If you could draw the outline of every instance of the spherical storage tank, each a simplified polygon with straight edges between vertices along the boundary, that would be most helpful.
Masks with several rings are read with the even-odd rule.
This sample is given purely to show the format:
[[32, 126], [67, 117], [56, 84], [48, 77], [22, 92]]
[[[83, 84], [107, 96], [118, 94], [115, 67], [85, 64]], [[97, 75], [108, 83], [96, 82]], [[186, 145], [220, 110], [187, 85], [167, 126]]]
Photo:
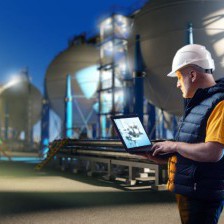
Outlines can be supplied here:
[[39, 90], [32, 84], [28, 81], [26, 77], [21, 76], [16, 82], [11, 82], [7, 83], [0, 88], [0, 115], [1, 127], [4, 127], [5, 119], [8, 115], [8, 127], [16, 131], [17, 135], [22, 131], [27, 131], [28, 125], [29, 125], [31, 129], [33, 125], [40, 119], [41, 115], [42, 96]]
[[145, 78], [145, 96], [154, 104], [172, 114], [181, 115], [183, 108], [182, 97], [180, 91], [176, 89], [176, 79], [166, 77], [166, 74], [171, 70], [172, 60], [177, 50], [186, 44], [187, 36], [187, 26], [190, 21], [193, 25], [193, 29], [194, 43], [198, 44], [205, 45], [212, 55], [215, 61], [216, 70], [214, 75], [216, 80], [224, 76], [224, 37], [224, 0], [182, 0], [150, 0], [135, 16], [132, 37], [129, 44], [129, 49], [131, 57], [133, 58], [134, 52], [134, 38], [137, 33], [141, 36], [141, 47], [144, 60], [147, 70], [147, 74]]
[[66, 86], [66, 78], [67, 74], [71, 74], [71, 85], [73, 97], [73, 127], [80, 127], [86, 124], [96, 123], [96, 114], [94, 110], [93, 111], [93, 106], [97, 99], [96, 93], [98, 85], [99, 79], [99, 73], [97, 69], [99, 61], [99, 51], [95, 46], [84, 41], [84, 42], [73, 43], [69, 45], [67, 49], [57, 55], [50, 64], [46, 72], [46, 84], [47, 92], [49, 99], [51, 107], [58, 115], [64, 122], [64, 114]]

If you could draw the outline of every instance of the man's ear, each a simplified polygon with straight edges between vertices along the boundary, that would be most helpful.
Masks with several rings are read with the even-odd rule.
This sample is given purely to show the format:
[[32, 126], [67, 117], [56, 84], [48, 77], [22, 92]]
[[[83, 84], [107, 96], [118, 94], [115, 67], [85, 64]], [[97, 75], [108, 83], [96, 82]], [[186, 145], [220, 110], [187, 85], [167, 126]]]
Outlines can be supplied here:
[[192, 83], [196, 81], [197, 77], [197, 72], [193, 70], [192, 70], [190, 74]]

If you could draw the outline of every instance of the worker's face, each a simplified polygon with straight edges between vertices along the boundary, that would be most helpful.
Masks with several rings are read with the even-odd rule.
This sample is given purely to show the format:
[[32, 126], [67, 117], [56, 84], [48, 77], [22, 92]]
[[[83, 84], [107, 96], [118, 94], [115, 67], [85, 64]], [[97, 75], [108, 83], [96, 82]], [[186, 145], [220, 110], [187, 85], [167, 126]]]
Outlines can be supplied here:
[[190, 72], [187, 70], [181, 70], [183, 71], [178, 70], [176, 73], [178, 81], [177, 79], [177, 88], [179, 88], [181, 89], [183, 98], [191, 98], [194, 96], [195, 90], [194, 92], [194, 87], [192, 82], [192, 78]]

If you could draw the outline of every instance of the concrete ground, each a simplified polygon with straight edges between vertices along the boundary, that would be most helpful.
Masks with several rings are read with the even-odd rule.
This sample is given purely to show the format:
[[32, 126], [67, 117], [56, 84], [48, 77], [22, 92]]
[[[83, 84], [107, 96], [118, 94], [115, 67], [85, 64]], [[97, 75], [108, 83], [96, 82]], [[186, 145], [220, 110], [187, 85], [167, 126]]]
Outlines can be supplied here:
[[[98, 179], [70, 173], [66, 172], [65, 173], [48, 169], [38, 172], [34, 170], [34, 163], [0, 161], [0, 223], [5, 224], [98, 224], [165, 224], [170, 223], [175, 224], [179, 224], [180, 220], [175, 201], [174, 195], [168, 192], [157, 192], [149, 190], [139, 191], [141, 190], [133, 191], [124, 189], [120, 185], [110, 182], [106, 182]], [[219, 223], [224, 224], [224, 216], [223, 214]]]

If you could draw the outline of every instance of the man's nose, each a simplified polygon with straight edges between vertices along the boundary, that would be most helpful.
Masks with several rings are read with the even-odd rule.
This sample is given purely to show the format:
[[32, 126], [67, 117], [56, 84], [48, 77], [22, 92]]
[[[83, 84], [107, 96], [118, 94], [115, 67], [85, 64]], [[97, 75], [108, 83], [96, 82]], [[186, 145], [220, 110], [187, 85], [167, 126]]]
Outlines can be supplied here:
[[177, 80], [177, 88], [180, 88], [181, 84], [180, 86], [180, 82], [181, 81]]

